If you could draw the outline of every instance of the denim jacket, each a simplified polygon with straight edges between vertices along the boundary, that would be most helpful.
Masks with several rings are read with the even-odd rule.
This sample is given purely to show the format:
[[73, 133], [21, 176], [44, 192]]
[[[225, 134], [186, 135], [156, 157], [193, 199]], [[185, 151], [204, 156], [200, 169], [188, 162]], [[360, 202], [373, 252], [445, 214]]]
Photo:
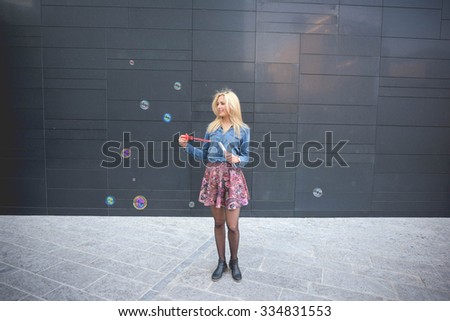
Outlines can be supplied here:
[[206, 164], [208, 162], [214, 163], [217, 162], [226, 162], [226, 159], [218, 143], [221, 142], [229, 153], [231, 152], [235, 155], [239, 156], [241, 162], [234, 164], [238, 167], [244, 167], [249, 161], [250, 128], [241, 127], [240, 139], [235, 134], [233, 126], [225, 134], [221, 126], [218, 129], [210, 133], [206, 132], [204, 139], [211, 140], [211, 142], [204, 142], [201, 148], [197, 148], [188, 143], [185, 149], [186, 152], [197, 160], [202, 161]]

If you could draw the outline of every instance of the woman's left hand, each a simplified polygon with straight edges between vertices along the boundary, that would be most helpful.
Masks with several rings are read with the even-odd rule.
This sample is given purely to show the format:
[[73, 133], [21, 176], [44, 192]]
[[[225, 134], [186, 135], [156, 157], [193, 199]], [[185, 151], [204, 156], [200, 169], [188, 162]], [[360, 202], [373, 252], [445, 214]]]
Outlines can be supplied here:
[[225, 156], [227, 161], [228, 162], [232, 164], [237, 163], [239, 163], [240, 162], [239, 157], [231, 153], [227, 152]]

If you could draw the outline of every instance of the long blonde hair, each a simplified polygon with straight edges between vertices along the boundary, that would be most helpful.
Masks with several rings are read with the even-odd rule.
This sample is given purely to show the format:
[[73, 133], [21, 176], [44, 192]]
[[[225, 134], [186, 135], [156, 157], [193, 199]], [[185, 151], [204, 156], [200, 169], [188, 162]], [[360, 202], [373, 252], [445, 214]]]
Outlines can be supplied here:
[[218, 99], [222, 96], [224, 97], [226, 102], [227, 110], [230, 116], [230, 120], [233, 126], [235, 135], [237, 135], [240, 139], [241, 128], [250, 128], [243, 121], [242, 116], [239, 98], [237, 96], [232, 90], [228, 89], [224, 89], [215, 93], [212, 103], [212, 110], [216, 116], [216, 119], [211, 122], [208, 126], [207, 131], [209, 133], [214, 131], [218, 129], [222, 124], [222, 119], [219, 115], [217, 107], [218, 103]]

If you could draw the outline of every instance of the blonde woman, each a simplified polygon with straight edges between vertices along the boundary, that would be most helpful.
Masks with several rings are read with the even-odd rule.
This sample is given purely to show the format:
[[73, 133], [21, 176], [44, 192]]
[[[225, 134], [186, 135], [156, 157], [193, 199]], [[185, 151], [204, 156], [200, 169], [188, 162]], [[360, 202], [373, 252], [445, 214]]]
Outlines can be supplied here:
[[[203, 144], [202, 148], [196, 148], [189, 144], [187, 138], [182, 135], [179, 139], [180, 146], [184, 147], [186, 152], [195, 158], [207, 164], [200, 190], [199, 201], [210, 207], [214, 221], [214, 233], [219, 260], [218, 265], [212, 275], [212, 281], [218, 281], [227, 267], [225, 255], [225, 248], [226, 238], [225, 223], [228, 229], [228, 238], [231, 257], [229, 263], [234, 281], [240, 281], [242, 277], [238, 264], [238, 250], [240, 234], [238, 224], [241, 206], [247, 206], [249, 199], [249, 194], [245, 178], [241, 169], [249, 162], [249, 151], [250, 129], [242, 120], [240, 103], [236, 94], [230, 90], [223, 90], [216, 93], [212, 102], [212, 110], [216, 117], [208, 126], [204, 139], [210, 141]], [[227, 151], [222, 151], [219, 142], [225, 147]]]

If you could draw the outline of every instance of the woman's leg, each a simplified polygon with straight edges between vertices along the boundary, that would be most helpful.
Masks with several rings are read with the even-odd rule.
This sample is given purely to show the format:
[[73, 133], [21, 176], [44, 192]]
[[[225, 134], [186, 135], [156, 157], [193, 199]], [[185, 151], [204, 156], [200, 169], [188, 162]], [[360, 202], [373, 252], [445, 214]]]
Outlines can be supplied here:
[[234, 280], [239, 281], [242, 279], [241, 272], [238, 265], [238, 255], [239, 239], [240, 235], [239, 230], [239, 220], [240, 208], [233, 210], [226, 210], [226, 221], [228, 228], [228, 238], [230, 247], [230, 251], [231, 255], [230, 262], [229, 264], [231, 269], [231, 273]]
[[223, 208], [215, 208], [214, 206], [210, 206], [211, 210], [214, 220], [214, 232], [216, 244], [218, 255], [220, 260], [225, 261], [225, 241], [226, 237], [225, 232], [225, 220], [226, 222], [225, 213], [225, 209]]
[[239, 238], [240, 238], [239, 227], [239, 222], [240, 208], [236, 208], [238, 209], [230, 210], [226, 209], [226, 222], [228, 229], [228, 237], [230, 249], [231, 259], [235, 260], [238, 256]]

